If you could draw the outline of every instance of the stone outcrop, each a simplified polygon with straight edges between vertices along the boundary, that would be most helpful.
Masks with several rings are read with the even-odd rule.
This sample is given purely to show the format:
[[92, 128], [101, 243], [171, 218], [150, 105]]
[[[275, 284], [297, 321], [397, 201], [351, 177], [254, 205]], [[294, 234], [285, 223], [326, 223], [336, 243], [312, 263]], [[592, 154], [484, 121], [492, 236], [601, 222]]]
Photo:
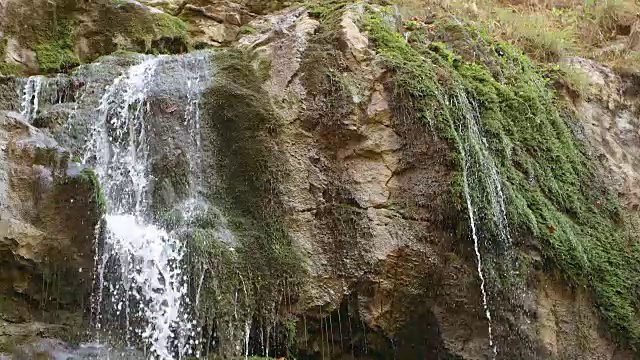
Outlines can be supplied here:
[[[36, 1], [8, 0], [0, 3], [0, 16], [4, 20], [0, 27], [0, 39], [3, 45], [0, 52], [0, 72], [5, 73], [21, 73], [60, 72], [119, 50], [143, 52], [166, 52], [170, 53], [183, 52], [187, 50], [188, 37], [186, 25], [180, 20], [157, 9], [135, 1], [114, 1], [104, 0], [79, 2], [74, 0], [60, 0], [56, 1], [40, 0]], [[33, 19], [26, 23], [24, 19]]]
[[640, 95], [640, 79], [635, 75], [618, 75], [608, 68], [589, 60], [578, 58], [568, 59], [568, 63], [584, 73], [589, 83], [589, 89], [588, 98], [576, 103], [576, 111], [584, 128], [584, 136], [594, 150], [594, 155], [598, 157], [604, 165], [603, 172], [608, 178], [610, 187], [616, 189], [626, 206], [634, 210], [640, 210], [640, 170], [639, 165], [640, 155], [638, 146], [640, 143], [638, 111], [637, 101]]
[[[308, 329], [303, 352], [319, 354], [367, 353], [380, 355], [391, 351], [401, 358], [448, 358], [480, 359], [490, 355], [486, 320], [483, 315], [479, 286], [470, 240], [465, 241], [456, 225], [460, 216], [454, 208], [449, 189], [453, 169], [448, 146], [427, 129], [410, 125], [394, 108], [385, 73], [376, 65], [365, 35], [354, 24], [361, 9], [347, 6], [338, 28], [326, 30], [302, 12], [293, 10], [253, 21], [258, 33], [240, 38], [238, 46], [252, 50], [260, 63], [270, 63], [270, 77], [264, 86], [285, 123], [277, 151], [285, 155], [288, 177], [281, 185], [284, 203], [288, 210], [287, 226], [295, 242], [302, 250], [311, 277], [297, 306], [298, 314], [306, 314], [306, 321], [316, 321], [316, 333]], [[618, 349], [607, 337], [587, 295], [580, 291], [566, 289], [560, 280], [552, 280], [534, 265], [527, 276], [529, 285], [523, 290], [524, 310], [515, 310], [497, 300], [489, 306], [494, 314], [493, 335], [502, 358], [571, 358], [589, 354], [586, 358], [611, 359], [631, 358], [631, 354]], [[362, 323], [357, 330], [344, 328], [346, 320]], [[328, 38], [339, 47], [339, 51], [323, 42]], [[334, 58], [321, 58], [323, 50]]]
[[0, 290], [0, 352], [10, 351], [14, 347], [37, 336], [55, 336], [69, 339], [80, 334], [82, 319], [92, 286], [94, 240], [101, 210], [99, 188], [90, 170], [83, 170], [80, 165], [72, 162], [69, 153], [60, 147], [51, 137], [27, 123], [18, 113], [0, 112], [0, 265], [1, 269]]

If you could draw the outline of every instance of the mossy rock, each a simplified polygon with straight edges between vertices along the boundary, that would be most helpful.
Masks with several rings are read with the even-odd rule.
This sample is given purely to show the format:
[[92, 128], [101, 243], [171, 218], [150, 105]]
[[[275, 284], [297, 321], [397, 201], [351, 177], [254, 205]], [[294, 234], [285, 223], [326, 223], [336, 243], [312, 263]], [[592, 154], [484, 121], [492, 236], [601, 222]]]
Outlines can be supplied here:
[[[131, 2], [113, 2], [109, 0], [100, 0], [88, 2], [78, 2], [74, 0], [57, 0], [53, 2], [42, 0], [33, 2], [19, 1], [10, 1], [7, 5], [6, 13], [9, 20], [2, 27], [6, 37], [16, 38], [21, 47], [35, 51], [41, 72], [58, 72], [65, 71], [81, 63], [93, 61], [100, 56], [119, 50], [132, 50], [137, 52], [160, 53], [180, 53], [188, 50], [188, 37], [187, 26], [182, 20], [165, 13], [153, 11], [142, 5]], [[30, 19], [26, 24], [24, 19]]]
[[16, 63], [0, 62], [0, 76], [5, 76], [18, 75], [22, 74], [24, 70], [24, 66]]
[[[627, 237], [619, 203], [615, 195], [605, 188], [584, 144], [577, 141], [572, 131], [574, 120], [570, 111], [565, 110], [544, 75], [548, 74], [545, 68], [537, 66], [517, 49], [489, 38], [483, 30], [472, 25], [444, 21], [440, 25], [450, 43], [445, 44], [426, 41], [432, 34], [424, 33], [424, 41], [409, 43], [383, 20], [389, 9], [377, 10], [369, 8], [364, 25], [375, 45], [381, 61], [391, 72], [396, 101], [410, 103], [408, 119], [415, 119], [428, 131], [433, 131], [451, 143], [453, 149], [462, 149], [474, 140], [466, 125], [469, 116], [474, 117], [485, 143], [475, 148], [486, 148], [482, 154], [472, 150], [464, 154], [458, 152], [454, 157], [462, 175], [464, 165], [478, 180], [468, 188], [478, 221], [476, 225], [487, 244], [482, 250], [499, 264], [501, 255], [508, 249], [492, 240], [499, 238], [495, 209], [491, 208], [490, 167], [496, 167], [505, 196], [506, 214], [513, 238], [532, 237], [541, 246], [547, 266], [560, 270], [571, 284], [591, 288], [598, 309], [620, 341], [640, 344], [640, 282], [640, 244]], [[452, 189], [462, 214], [467, 211], [461, 179]], [[475, 111], [463, 103], [465, 99], [476, 106]], [[502, 276], [509, 271], [495, 271], [496, 276]], [[506, 279], [499, 279], [493, 283], [504, 284]], [[494, 165], [482, 163], [488, 158]]]
[[[300, 258], [282, 222], [283, 210], [277, 185], [286, 174], [274, 149], [278, 136], [279, 120], [262, 88], [262, 77], [256, 71], [250, 54], [239, 50], [227, 50], [215, 54], [213, 58], [216, 74], [212, 87], [205, 93], [202, 101], [203, 117], [210, 120], [202, 126], [203, 138], [213, 142], [202, 147], [215, 146], [215, 157], [205, 158], [205, 169], [215, 169], [215, 173], [204, 174], [204, 178], [209, 180], [208, 188], [215, 190], [208, 200], [220, 207], [220, 211], [204, 213], [194, 220], [187, 235], [192, 239], [192, 269], [210, 269], [202, 287], [201, 318], [218, 324], [219, 348], [220, 355], [232, 357], [235, 350], [227, 348], [231, 343], [227, 319], [234, 316], [251, 318], [256, 326], [268, 327], [282, 319], [270, 309], [281, 306], [282, 299], [293, 297], [298, 285], [305, 275]], [[230, 231], [233, 236], [232, 242], [220, 237], [222, 230]]]

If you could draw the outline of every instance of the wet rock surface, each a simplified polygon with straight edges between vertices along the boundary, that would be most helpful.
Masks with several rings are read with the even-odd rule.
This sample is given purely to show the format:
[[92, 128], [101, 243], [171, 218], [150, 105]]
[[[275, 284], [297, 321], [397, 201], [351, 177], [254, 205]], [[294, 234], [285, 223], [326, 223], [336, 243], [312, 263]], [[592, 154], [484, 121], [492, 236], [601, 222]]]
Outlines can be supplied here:
[[[0, 343], [3, 352], [9, 351], [19, 344], [40, 336], [74, 337], [81, 331], [82, 314], [91, 289], [92, 273], [93, 242], [100, 215], [100, 205], [95, 201], [94, 192], [98, 190], [88, 174], [72, 162], [69, 152], [60, 147], [48, 134], [35, 128], [17, 113], [3, 111], [0, 115], [0, 134], [2, 153], [2, 174], [0, 178], [1, 203], [0, 216], [0, 265], [2, 269], [0, 292], [2, 312]], [[75, 289], [71, 293], [65, 289]]]
[[[250, 84], [235, 82], [209, 84], [214, 93], [246, 99], [209, 99], [203, 117], [203, 193], [252, 191], [254, 174], [242, 174], [234, 189], [216, 170], [218, 154], [234, 154], [283, 174], [264, 197], [282, 205], [281, 223], [302, 257], [307, 276], [293, 294], [284, 311], [294, 319], [295, 346], [302, 358], [484, 359], [492, 356], [471, 239], [467, 239], [450, 190], [454, 169], [449, 146], [425, 129], [409, 125], [393, 99], [388, 76], [376, 62], [366, 34], [359, 29], [362, 6], [350, 6], [331, 29], [297, 6], [273, 14], [256, 15], [271, 6], [204, 1], [127, 3], [146, 13], [161, 7], [190, 19], [189, 31], [199, 46], [228, 45], [243, 53], [253, 70]], [[37, 342], [38, 337], [66, 337], [70, 324], [77, 324], [88, 304], [96, 227], [99, 218], [91, 186], [86, 186], [83, 169], [76, 161], [81, 156], [102, 99], [113, 83], [144, 57], [123, 54], [104, 57], [65, 74], [41, 79], [38, 108], [31, 120], [6, 110], [0, 114], [0, 352], [14, 352], [14, 359], [28, 359], [41, 352], [53, 359], [95, 359], [105, 355], [97, 348], [77, 347], [52, 340]], [[499, 359], [632, 359], [634, 355], [610, 341], [586, 291], [568, 288], [561, 279], [542, 270], [536, 250], [523, 249], [534, 264], [525, 276], [527, 285], [515, 305], [490, 299]], [[159, 75], [148, 90], [147, 124], [154, 182], [151, 187], [155, 217], [161, 217], [187, 197], [194, 151], [184, 119], [193, 98], [184, 69], [210, 65], [211, 78], [223, 78], [225, 70], [216, 68], [215, 53], [204, 52], [194, 58], [174, 58], [161, 62]], [[586, 101], [574, 104], [585, 126], [583, 135], [609, 169], [609, 180], [632, 210], [640, 206], [638, 154], [637, 78], [620, 76], [588, 60], [574, 59], [571, 63], [588, 71], [595, 93]], [[26, 79], [0, 77], [0, 109], [22, 111]], [[277, 130], [258, 124], [257, 137], [218, 136], [227, 128], [243, 132], [253, 119], [274, 119]], [[24, 49], [8, 54], [30, 68], [38, 68], [31, 53]], [[245, 339], [238, 332], [217, 336], [235, 345]], [[242, 243], [230, 235], [221, 241], [225, 249], [242, 247]], [[259, 350], [257, 330], [252, 329], [250, 346]], [[231, 157], [229, 168], [247, 169]], [[59, 291], [66, 280], [72, 292]]]
[[[385, 73], [377, 67], [368, 49], [366, 36], [353, 26], [362, 10], [357, 6], [347, 7], [338, 27], [326, 30], [302, 12], [290, 11], [264, 17], [250, 23], [258, 32], [240, 38], [238, 46], [252, 50], [259, 62], [271, 63], [270, 76], [263, 86], [272, 98], [274, 106], [285, 122], [276, 149], [285, 156], [288, 176], [281, 184], [283, 201], [288, 210], [287, 226], [292, 237], [301, 249], [311, 277], [296, 308], [314, 328], [306, 333], [303, 354], [354, 354], [366, 358], [366, 353], [382, 358], [393, 352], [400, 358], [449, 358], [480, 359], [491, 355], [470, 239], [465, 239], [458, 226], [461, 215], [456, 212], [449, 190], [453, 167], [448, 146], [426, 130], [411, 126], [395, 109]], [[573, 358], [632, 359], [632, 353], [616, 346], [607, 336], [588, 296], [579, 290], [560, 290], [562, 281], [550, 279], [537, 264], [535, 251], [523, 249], [534, 265], [525, 276], [529, 279], [520, 299], [490, 298], [499, 358]], [[345, 331], [345, 320], [359, 322], [361, 326]], [[633, 196], [633, 185], [627, 185], [624, 196]], [[635, 148], [616, 135], [629, 151]], [[325, 71], [324, 79], [310, 75]], [[328, 37], [337, 49], [324, 43]], [[347, 95], [336, 99], [335, 92]], [[621, 164], [618, 158], [610, 163]]]

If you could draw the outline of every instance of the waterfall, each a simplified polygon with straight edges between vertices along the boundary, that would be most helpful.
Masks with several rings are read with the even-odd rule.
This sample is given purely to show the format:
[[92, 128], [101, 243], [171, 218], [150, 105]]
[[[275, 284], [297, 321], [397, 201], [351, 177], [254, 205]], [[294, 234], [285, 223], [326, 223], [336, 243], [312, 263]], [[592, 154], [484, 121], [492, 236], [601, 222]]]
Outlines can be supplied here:
[[[463, 89], [458, 88], [449, 101], [452, 108], [458, 109], [458, 128], [454, 130], [455, 138], [461, 158], [464, 196], [469, 218], [471, 234], [473, 242], [484, 312], [488, 323], [488, 334], [489, 342], [494, 358], [497, 354], [497, 348], [493, 338], [492, 317], [489, 305], [485, 271], [481, 251], [481, 238], [489, 238], [492, 234], [488, 229], [480, 230], [480, 222], [485, 221], [492, 223], [499, 244], [507, 249], [511, 249], [512, 243], [506, 215], [506, 209], [499, 171], [492, 156], [489, 151], [488, 145], [480, 130], [480, 114], [476, 103], [469, 100]], [[484, 204], [489, 204], [490, 208], [489, 214], [483, 213], [482, 209]], [[511, 259], [511, 255], [508, 250], [505, 254]]]
[[30, 76], [24, 86], [21, 107], [21, 115], [23, 115], [30, 124], [37, 114], [39, 106], [39, 99], [42, 86], [43, 79], [46, 77], [43, 76]]
[[[186, 249], [180, 238], [155, 224], [151, 211], [150, 191], [156, 179], [151, 172], [151, 158], [149, 143], [150, 92], [161, 86], [163, 67], [177, 66], [180, 79], [169, 86], [187, 88], [187, 104], [184, 112], [167, 109], [162, 110], [171, 116], [183, 116], [190, 138], [188, 147], [191, 177], [199, 178], [199, 99], [208, 78], [209, 61], [206, 54], [194, 53], [182, 57], [148, 56], [119, 76], [106, 88], [95, 111], [96, 119], [88, 139], [83, 162], [93, 166], [106, 200], [105, 233], [96, 250], [96, 273], [97, 289], [94, 295], [94, 321], [99, 341], [143, 348], [149, 359], [168, 360], [189, 355], [194, 332], [187, 292], [188, 281], [181, 267]], [[186, 217], [192, 212], [193, 204], [198, 202], [199, 179], [190, 185], [190, 198], [180, 207]]]

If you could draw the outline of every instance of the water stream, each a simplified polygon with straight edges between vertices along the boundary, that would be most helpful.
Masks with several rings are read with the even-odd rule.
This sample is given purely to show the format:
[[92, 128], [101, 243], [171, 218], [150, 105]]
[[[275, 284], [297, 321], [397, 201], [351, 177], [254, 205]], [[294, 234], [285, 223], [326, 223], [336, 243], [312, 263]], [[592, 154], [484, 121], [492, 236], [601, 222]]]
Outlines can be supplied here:
[[[93, 166], [106, 198], [105, 234], [101, 245], [97, 252], [97, 292], [94, 296], [94, 318], [98, 341], [145, 349], [148, 359], [168, 360], [190, 355], [193, 331], [186, 276], [182, 270], [182, 262], [185, 255], [185, 246], [180, 239], [154, 223], [151, 208], [150, 192], [156, 178], [151, 173], [151, 158], [148, 140], [150, 108], [149, 95], [160, 81], [159, 69], [165, 66], [179, 66], [181, 75], [180, 82], [174, 85], [188, 89], [186, 110], [180, 113], [174, 109], [164, 109], [165, 113], [183, 117], [190, 139], [186, 147], [191, 154], [190, 170], [195, 178], [199, 178], [199, 97], [208, 78], [208, 62], [205, 55], [196, 53], [182, 57], [144, 57], [140, 63], [131, 67], [108, 86], [100, 100], [94, 125], [89, 137], [83, 161]], [[191, 196], [185, 203], [183, 210], [188, 216], [192, 211], [192, 204], [198, 200], [198, 180], [189, 186]]]
[[[484, 311], [488, 324], [488, 338], [493, 357], [497, 356], [498, 350], [493, 337], [492, 317], [490, 309], [486, 275], [483, 263], [482, 246], [486, 247], [498, 245], [506, 249], [510, 249], [512, 245], [506, 214], [506, 209], [499, 171], [489, 151], [488, 145], [481, 133], [480, 126], [480, 114], [476, 103], [469, 99], [463, 89], [458, 89], [450, 101], [452, 107], [458, 110], [459, 127], [454, 131], [462, 164], [463, 190], [468, 213], [476, 260], [477, 270], [480, 281], [481, 299]], [[481, 224], [493, 223], [492, 231], [486, 228], [480, 229]], [[485, 204], [489, 204], [489, 211], [483, 210]], [[488, 244], [487, 240], [491, 240], [494, 244]], [[504, 253], [510, 256], [509, 250]], [[480, 243], [483, 238], [485, 243]], [[492, 238], [493, 234], [497, 239]]]
[[32, 122], [38, 112], [39, 102], [40, 93], [44, 76], [33, 76], [28, 78], [23, 90], [23, 93], [21, 107], [21, 114], [25, 117], [27, 121]]

